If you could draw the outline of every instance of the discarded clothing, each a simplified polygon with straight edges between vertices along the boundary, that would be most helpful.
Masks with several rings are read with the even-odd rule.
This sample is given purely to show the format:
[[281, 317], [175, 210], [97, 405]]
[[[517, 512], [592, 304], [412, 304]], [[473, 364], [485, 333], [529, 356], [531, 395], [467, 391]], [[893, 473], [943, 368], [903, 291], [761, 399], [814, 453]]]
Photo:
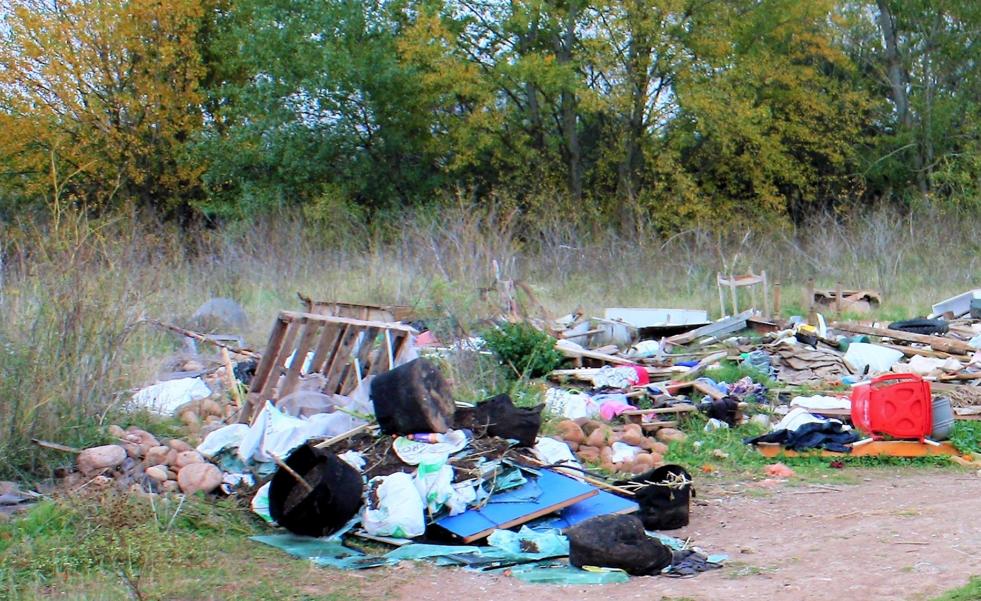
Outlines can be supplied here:
[[597, 388], [610, 388], [621, 389], [628, 388], [640, 381], [638, 373], [633, 367], [625, 366], [618, 367], [604, 366], [595, 374], [592, 377], [593, 386]]
[[809, 422], [800, 426], [794, 430], [780, 429], [762, 436], [744, 440], [745, 444], [770, 443], [779, 443], [788, 449], [798, 451], [819, 448], [837, 452], [850, 453], [852, 449], [846, 445], [859, 441], [859, 436], [855, 430], [844, 430], [843, 424], [836, 420]]
[[674, 551], [671, 565], [661, 573], [665, 575], [675, 577], [691, 577], [703, 572], [715, 569], [721, 568], [723, 564], [710, 562], [708, 557], [691, 549]]

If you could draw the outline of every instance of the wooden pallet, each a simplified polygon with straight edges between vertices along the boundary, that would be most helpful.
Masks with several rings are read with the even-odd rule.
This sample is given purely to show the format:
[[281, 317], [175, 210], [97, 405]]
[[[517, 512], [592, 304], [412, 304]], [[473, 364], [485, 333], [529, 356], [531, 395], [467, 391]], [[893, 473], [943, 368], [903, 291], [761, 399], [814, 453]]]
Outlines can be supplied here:
[[401, 305], [387, 305], [352, 303], [339, 301], [315, 301], [298, 293], [298, 297], [304, 306], [304, 312], [312, 314], [370, 321], [389, 322], [407, 321], [413, 318], [414, 311], [412, 307]]
[[[385, 372], [392, 368], [409, 348], [409, 337], [416, 332], [411, 327], [401, 324], [283, 311], [276, 318], [266, 347], [251, 384], [247, 399], [247, 405], [239, 420], [249, 422], [265, 400], [276, 401], [295, 391], [301, 376], [316, 373], [326, 377], [326, 386], [321, 390], [325, 394], [347, 394], [354, 390], [363, 378]], [[304, 370], [305, 359], [312, 351], [313, 355], [308, 369]], [[290, 366], [285, 365], [292, 354]]]

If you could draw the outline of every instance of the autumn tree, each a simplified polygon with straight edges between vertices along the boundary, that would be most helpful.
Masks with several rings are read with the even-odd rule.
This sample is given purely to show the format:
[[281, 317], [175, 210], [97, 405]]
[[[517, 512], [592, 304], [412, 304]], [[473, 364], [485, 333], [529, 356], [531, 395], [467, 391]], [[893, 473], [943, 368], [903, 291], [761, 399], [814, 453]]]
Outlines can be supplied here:
[[199, 83], [205, 71], [198, 47], [198, 30], [209, 6], [200, 0], [8, 0], [0, 33], [0, 185], [8, 205], [29, 203], [55, 194], [94, 210], [132, 203], [172, 215], [187, 209], [189, 201], [198, 196], [201, 167], [185, 160], [187, 140], [202, 126]]

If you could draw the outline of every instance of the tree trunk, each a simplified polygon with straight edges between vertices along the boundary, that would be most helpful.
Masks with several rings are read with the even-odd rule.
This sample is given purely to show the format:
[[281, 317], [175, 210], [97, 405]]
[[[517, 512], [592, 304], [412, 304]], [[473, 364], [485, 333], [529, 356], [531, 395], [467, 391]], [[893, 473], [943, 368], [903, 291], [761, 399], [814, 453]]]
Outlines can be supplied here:
[[[910, 77], [907, 68], [903, 65], [899, 49], [899, 37], [894, 16], [886, 0], [877, 0], [879, 26], [883, 37], [887, 75], [893, 101], [896, 107], [898, 122], [904, 130], [911, 133], [915, 138], [919, 137], [913, 126], [913, 115], [910, 107], [909, 94]], [[918, 139], [914, 145], [913, 164], [917, 187], [923, 195], [930, 190], [924, 167], [922, 139]]]

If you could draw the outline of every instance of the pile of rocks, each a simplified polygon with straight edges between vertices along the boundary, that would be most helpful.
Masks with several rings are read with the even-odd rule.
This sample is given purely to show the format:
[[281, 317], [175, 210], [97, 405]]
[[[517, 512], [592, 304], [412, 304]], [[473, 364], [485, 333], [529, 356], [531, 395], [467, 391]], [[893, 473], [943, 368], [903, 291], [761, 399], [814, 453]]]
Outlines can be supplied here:
[[84, 449], [77, 457], [77, 472], [70, 477], [78, 481], [79, 485], [90, 483], [100, 487], [116, 486], [134, 491], [157, 492], [181, 492], [189, 494], [200, 491], [209, 493], [221, 486], [223, 474], [218, 467], [209, 462], [188, 443], [176, 438], [162, 441], [144, 430], [134, 427], [126, 429], [114, 425], [109, 427], [109, 433], [118, 443]]
[[685, 434], [675, 429], [665, 428], [659, 429], [654, 438], [646, 436], [639, 424], [628, 424], [621, 426], [614, 426], [595, 420], [579, 419], [577, 420], [564, 420], [555, 424], [559, 434], [556, 438], [565, 442], [581, 461], [586, 463], [599, 464], [602, 468], [612, 472], [639, 474], [664, 464], [663, 457], [668, 449], [666, 442], [684, 440]]

